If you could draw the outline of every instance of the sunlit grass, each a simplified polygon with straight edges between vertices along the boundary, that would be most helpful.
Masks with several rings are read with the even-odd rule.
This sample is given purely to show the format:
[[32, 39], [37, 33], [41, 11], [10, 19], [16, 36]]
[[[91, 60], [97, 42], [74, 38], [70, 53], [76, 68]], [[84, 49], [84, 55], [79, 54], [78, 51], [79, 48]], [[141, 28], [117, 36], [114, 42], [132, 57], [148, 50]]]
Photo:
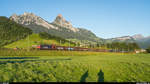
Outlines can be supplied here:
[[[10, 51], [1, 50], [0, 55], [0, 82], [80, 82], [84, 74], [88, 71], [86, 78], [85, 76], [85, 81], [88, 82], [97, 82], [99, 77], [98, 73], [99, 73], [101, 69], [104, 74], [104, 82], [150, 82], [150, 54], [144, 54], [124, 53], [114, 53], [94, 52], [88, 52], [82, 51], [84, 52], [72, 51], [50, 51], [46, 50], [36, 51], [33, 50], [28, 52], [26, 51], [14, 51], [10, 50]], [[9, 57], [17, 57], [13, 59], [3, 59], [1, 58], [6, 58]], [[35, 58], [30, 58], [31, 57], [37, 57]], [[23, 57], [21, 58], [16, 58], [18, 57]], [[25, 57], [29, 57], [29, 58], [25, 58]]]

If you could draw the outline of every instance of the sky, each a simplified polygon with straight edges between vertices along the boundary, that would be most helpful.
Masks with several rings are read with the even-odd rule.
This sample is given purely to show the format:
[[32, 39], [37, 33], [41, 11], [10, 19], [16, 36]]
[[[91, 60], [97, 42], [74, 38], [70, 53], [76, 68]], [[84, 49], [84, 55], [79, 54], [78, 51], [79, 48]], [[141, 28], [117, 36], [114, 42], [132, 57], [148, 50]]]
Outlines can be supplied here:
[[131, 36], [137, 34], [141, 34], [144, 36], [150, 36], [150, 0], [0, 0], [0, 16], [5, 16], [9, 17], [13, 14], [15, 13], [18, 15], [22, 14], [25, 12], [33, 13], [38, 16], [42, 17], [44, 19], [49, 22], [51, 22], [55, 19], [58, 14], [62, 14], [64, 18], [72, 23], [74, 27], [84, 28], [89, 30], [93, 32], [97, 36], [103, 38], [111, 38], [130, 35]]

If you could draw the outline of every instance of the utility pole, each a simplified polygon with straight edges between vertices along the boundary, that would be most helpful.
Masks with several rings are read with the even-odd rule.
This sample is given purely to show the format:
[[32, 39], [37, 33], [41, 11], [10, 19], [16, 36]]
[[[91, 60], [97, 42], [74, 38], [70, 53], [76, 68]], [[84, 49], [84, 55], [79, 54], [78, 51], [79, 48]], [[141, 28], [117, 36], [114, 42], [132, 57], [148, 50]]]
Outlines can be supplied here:
[[77, 42], [75, 42], [75, 47], [77, 47]]
[[69, 40], [69, 52], [70, 50], [70, 38]]
[[61, 39], [60, 41], [60, 46], [61, 44]]
[[28, 53], [29, 51], [29, 34], [28, 36]]
[[128, 45], [128, 53], [129, 51], [129, 43]]

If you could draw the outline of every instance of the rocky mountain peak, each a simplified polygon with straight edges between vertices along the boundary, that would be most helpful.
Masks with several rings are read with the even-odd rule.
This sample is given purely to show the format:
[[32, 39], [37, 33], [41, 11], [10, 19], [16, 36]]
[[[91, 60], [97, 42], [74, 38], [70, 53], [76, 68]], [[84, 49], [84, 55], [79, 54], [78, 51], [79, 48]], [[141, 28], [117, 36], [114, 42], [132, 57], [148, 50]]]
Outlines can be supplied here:
[[137, 34], [132, 36], [135, 40], [144, 38], [144, 36], [140, 34]]
[[25, 16], [37, 18], [38, 16], [33, 13], [24, 12], [22, 15], [23, 16]]
[[62, 27], [64, 27], [71, 30], [75, 32], [79, 30], [78, 29], [73, 27], [71, 23], [64, 18], [61, 14], [58, 14], [56, 18], [53, 22], [53, 23], [58, 25]]
[[150, 36], [146, 37], [149, 38], [150, 38]]
[[16, 17], [18, 15], [15, 13], [11, 15], [14, 17]]
[[140, 34], [135, 34], [137, 35], [129, 36], [125, 36], [113, 38], [110, 39], [112, 40], [116, 40], [123, 41], [130, 40], [134, 41], [144, 39], [142, 38], [146, 38], [144, 36]]
[[42, 26], [46, 28], [51, 29], [49, 28], [57, 29], [57, 27], [54, 27], [54, 26], [50, 24], [46, 21], [40, 17], [32, 13], [28, 13], [26, 11], [25, 13], [21, 15], [14, 14], [9, 18], [12, 20], [20, 24], [25, 25], [33, 25], [34, 24]]
[[134, 39], [130, 36], [121, 36], [123, 37], [118, 37], [117, 40], [127, 40]]
[[[67, 22], [68, 24], [69, 22], [65, 20], [61, 14], [58, 14], [55, 20], [54, 19], [54, 23], [58, 25], [65, 26]], [[73, 26], [71, 24], [70, 22], [70, 26]]]
[[[9, 18], [12, 20], [20, 24], [28, 26], [33, 25], [39, 25], [49, 29], [51, 28], [54, 29], [58, 29], [60, 28], [54, 25], [49, 23], [40, 17], [32, 13], [25, 12], [21, 15], [14, 14]], [[66, 20], [65, 19], [61, 14], [58, 14], [58, 15], [54, 21], [55, 22], [51, 22], [53, 23], [60, 26], [68, 29], [74, 31], [72, 32], [76, 32], [80, 30], [78, 28], [74, 28], [71, 23]]]
[[62, 17], [61, 18], [63, 17], [62, 14], [58, 14], [57, 18], [58, 17]]

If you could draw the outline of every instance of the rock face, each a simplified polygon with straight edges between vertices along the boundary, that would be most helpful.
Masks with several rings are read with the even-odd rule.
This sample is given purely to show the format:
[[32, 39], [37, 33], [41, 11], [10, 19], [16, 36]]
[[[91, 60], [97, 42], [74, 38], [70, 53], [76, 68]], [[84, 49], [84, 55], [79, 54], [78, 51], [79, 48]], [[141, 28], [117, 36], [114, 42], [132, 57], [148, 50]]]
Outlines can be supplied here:
[[116, 40], [120, 41], [133, 40], [139, 40], [145, 38], [144, 36], [140, 34], [135, 34], [137, 35], [129, 36], [125, 36], [113, 38], [110, 39], [112, 40]]
[[130, 41], [128, 40], [133, 41], [134, 39], [134, 38], [130, 36], [121, 36], [123, 37], [119, 37], [107, 39], [107, 40], [116, 41], [128, 41], [126, 40]]
[[59, 25], [59, 26], [67, 28], [75, 32], [79, 31], [78, 30], [78, 29], [73, 27], [71, 23], [65, 20], [61, 14], [58, 14], [58, 15], [54, 21], [53, 24]]
[[[10, 18], [12, 20], [20, 24], [27, 25], [28, 26], [29, 25], [33, 25], [34, 24], [42, 26], [46, 28], [51, 29], [51, 28], [54, 29], [58, 29], [58, 27], [54, 26], [46, 21], [40, 17], [35, 15], [36, 14], [31, 13], [27, 13], [25, 12], [24, 14], [20, 15], [13, 14]], [[76, 28], [74, 28], [71, 23], [65, 20], [61, 14], [59, 14], [54, 21], [53, 23], [52, 21], [52, 23], [60, 26], [71, 30], [74, 32], [76, 32], [80, 29]]]
[[61, 26], [68, 27], [72, 27], [72, 24], [64, 19], [62, 15], [60, 13], [56, 18], [53, 23], [57, 24]]
[[12, 20], [20, 24], [26, 25], [30, 25], [34, 24], [42, 26], [49, 29], [51, 28], [55, 29], [59, 29], [56, 27], [55, 27], [47, 22], [48, 21], [43, 20], [41, 17], [34, 15], [36, 14], [31, 13], [27, 13], [25, 12], [24, 14], [20, 15], [13, 14], [10, 18]]
[[136, 40], [145, 38], [144, 37], [144, 36], [140, 34], [138, 34], [131, 36]]
[[116, 38], [118, 40], [122, 40], [123, 41], [133, 39], [132, 37], [128, 36], [125, 36]]

